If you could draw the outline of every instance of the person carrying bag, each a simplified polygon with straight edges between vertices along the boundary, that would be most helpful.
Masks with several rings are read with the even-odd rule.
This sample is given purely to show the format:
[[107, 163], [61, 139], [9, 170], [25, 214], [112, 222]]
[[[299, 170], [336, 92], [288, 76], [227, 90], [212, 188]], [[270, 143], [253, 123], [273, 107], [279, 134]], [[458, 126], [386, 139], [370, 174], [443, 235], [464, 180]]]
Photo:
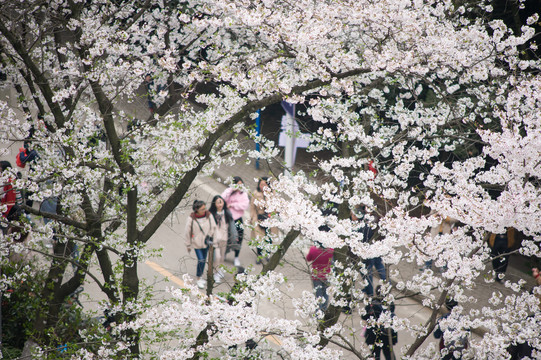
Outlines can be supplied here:
[[197, 286], [202, 289], [205, 287], [205, 281], [202, 277], [205, 267], [209, 246], [212, 246], [214, 233], [216, 226], [214, 219], [206, 209], [206, 206], [204, 202], [199, 200], [195, 200], [192, 207], [193, 211], [190, 215], [186, 225], [185, 233], [186, 235], [185, 241], [188, 253], [190, 253], [193, 248], [198, 259], [196, 272]]

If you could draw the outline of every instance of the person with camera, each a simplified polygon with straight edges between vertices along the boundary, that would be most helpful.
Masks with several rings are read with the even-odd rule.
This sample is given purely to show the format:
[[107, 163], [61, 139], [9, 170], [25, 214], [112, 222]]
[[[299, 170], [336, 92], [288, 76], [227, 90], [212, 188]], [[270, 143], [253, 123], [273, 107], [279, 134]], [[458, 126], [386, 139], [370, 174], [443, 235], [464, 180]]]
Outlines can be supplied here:
[[193, 211], [190, 215], [186, 224], [185, 232], [186, 236], [185, 240], [187, 249], [189, 254], [193, 248], [198, 259], [196, 272], [197, 286], [201, 289], [205, 288], [205, 281], [202, 277], [205, 267], [209, 246], [212, 246], [213, 238], [216, 227], [216, 223], [213, 216], [207, 211], [205, 202], [200, 200], [195, 200], [192, 207]]

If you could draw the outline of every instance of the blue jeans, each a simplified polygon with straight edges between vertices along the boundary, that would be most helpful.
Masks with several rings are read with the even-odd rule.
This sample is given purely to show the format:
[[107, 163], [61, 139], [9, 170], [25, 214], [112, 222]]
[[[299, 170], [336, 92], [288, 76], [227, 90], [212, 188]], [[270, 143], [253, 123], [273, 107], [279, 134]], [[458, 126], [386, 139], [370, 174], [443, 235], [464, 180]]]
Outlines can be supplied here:
[[208, 251], [208, 247], [206, 248], [198, 249], [194, 249], [198, 260], [197, 267], [196, 277], [201, 277], [203, 274], [207, 257]]
[[386, 272], [385, 267], [380, 257], [370, 259], [366, 260], [367, 273], [365, 278], [368, 280], [368, 284], [363, 290], [367, 295], [372, 296], [374, 295], [373, 278], [373, 268], [375, 268], [379, 275], [381, 280], [386, 281]]
[[312, 279], [312, 281], [315, 292], [316, 299], [319, 298], [323, 298], [324, 302], [319, 304], [319, 309], [324, 312], [327, 308], [328, 303], [329, 299], [326, 290], [328, 286], [326, 281], [321, 280], [317, 279]]
[[372, 273], [372, 267], [376, 267], [375, 268], [378, 273], [381, 280], [386, 281], [386, 270], [381, 258], [382, 257], [378, 257], [370, 259], [369, 259], [367, 263], [367, 267], [371, 275]]

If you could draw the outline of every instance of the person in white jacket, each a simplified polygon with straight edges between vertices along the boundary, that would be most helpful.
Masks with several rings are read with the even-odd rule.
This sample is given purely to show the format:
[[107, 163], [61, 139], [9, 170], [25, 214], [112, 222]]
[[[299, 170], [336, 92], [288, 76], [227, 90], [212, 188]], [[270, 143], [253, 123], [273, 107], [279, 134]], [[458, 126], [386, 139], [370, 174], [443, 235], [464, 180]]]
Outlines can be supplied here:
[[197, 282], [197, 286], [202, 289], [205, 287], [205, 281], [201, 278], [203, 274], [209, 248], [208, 239], [214, 236], [216, 225], [214, 218], [206, 208], [205, 202], [199, 200], [195, 200], [192, 207], [193, 211], [190, 215], [186, 223], [185, 234], [185, 241], [188, 253], [190, 253], [193, 248], [198, 259], [196, 272]]

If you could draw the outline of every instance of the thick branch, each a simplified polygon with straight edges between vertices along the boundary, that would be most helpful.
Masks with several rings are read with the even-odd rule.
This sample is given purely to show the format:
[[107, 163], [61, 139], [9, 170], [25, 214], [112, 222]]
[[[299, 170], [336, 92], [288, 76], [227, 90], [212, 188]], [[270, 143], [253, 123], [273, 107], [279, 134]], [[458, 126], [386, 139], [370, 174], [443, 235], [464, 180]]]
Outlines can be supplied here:
[[108, 252], [102, 249], [96, 251], [96, 253], [100, 268], [106, 285], [104, 287], [108, 290], [103, 292], [108, 296], [110, 302], [114, 304], [118, 303], [119, 299], [115, 295], [116, 284], [115, 283], [113, 267]]
[[23, 204], [19, 206], [26, 212], [31, 214], [58, 221], [66, 225], [72, 226], [82, 230], [88, 230], [88, 225], [85, 223], [79, 222], [63, 216], [54, 213], [44, 212], [35, 209]]
[[151, 2], [150, 0], [146, 0], [144, 4], [138, 7], [140, 9], [139, 10], [134, 16], [131, 20], [131, 21], [124, 25], [121, 29], [126, 30], [130, 28], [134, 23], [138, 21], [138, 20], [144, 13], [146, 11], [149, 9]]
[[[448, 293], [445, 289], [441, 294], [435, 307], [432, 311], [431, 315], [425, 325], [425, 332], [417, 337], [411, 346], [405, 356], [411, 356], [423, 343], [426, 339], [433, 331], [435, 327], [438, 314], [441, 307], [444, 303]], [[454, 279], [448, 279], [446, 282], [446, 287], [450, 286], [453, 283]]]
[[[444, 290], [441, 294], [435, 307], [432, 312], [431, 316], [425, 325], [425, 332], [417, 337], [405, 355], [405, 357], [411, 357], [415, 352], [424, 342], [429, 335], [433, 332], [436, 325], [437, 316], [440, 308], [444, 303], [448, 294], [448, 290]], [[443, 288], [448, 288], [452, 285], [456, 278], [452, 278], [447, 280]], [[468, 259], [475, 254], [480, 248], [479, 246], [467, 255]]]
[[[100, 112], [103, 118], [104, 126], [112, 152], [115, 161], [123, 172], [131, 174], [135, 174], [135, 171], [132, 165], [126, 161], [126, 157], [122, 150], [120, 139], [115, 128], [114, 120], [112, 115], [113, 107], [111, 102], [104, 92], [100, 84], [95, 81], [90, 81], [91, 87], [98, 104]], [[90, 71], [89, 66], [85, 66], [85, 71]]]
[[279, 246], [278, 250], [272, 255], [268, 263], [264, 265], [260, 275], [263, 275], [270, 271], [273, 271], [279, 264], [281, 260], [293, 242], [300, 234], [300, 230], [290, 230], [282, 242]]

